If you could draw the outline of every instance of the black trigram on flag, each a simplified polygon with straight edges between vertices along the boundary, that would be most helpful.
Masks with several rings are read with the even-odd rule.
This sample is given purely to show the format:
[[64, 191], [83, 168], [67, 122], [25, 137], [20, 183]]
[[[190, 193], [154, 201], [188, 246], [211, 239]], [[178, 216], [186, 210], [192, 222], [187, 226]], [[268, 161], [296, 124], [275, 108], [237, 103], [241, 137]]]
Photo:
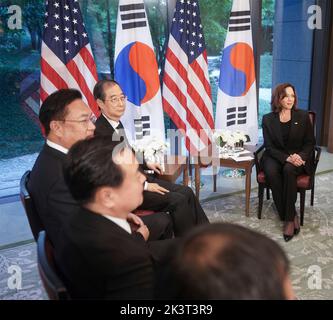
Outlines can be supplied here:
[[235, 32], [251, 30], [251, 26], [250, 11], [233, 11], [235, 12], [231, 12], [231, 14], [229, 22], [229, 32]]
[[235, 125], [239, 125], [246, 124], [247, 120], [247, 106], [240, 106], [238, 107], [232, 107], [227, 109], [227, 127]]
[[135, 138], [137, 139], [141, 139], [145, 136], [149, 136], [150, 134], [150, 116], [143, 116], [139, 119], [134, 119], [135, 131]]
[[137, 4], [120, 5], [120, 14], [122, 26], [122, 30], [129, 29], [137, 28], [141, 27], [145, 27], [147, 26], [146, 15], [144, 5], [143, 3], [135, 3]]

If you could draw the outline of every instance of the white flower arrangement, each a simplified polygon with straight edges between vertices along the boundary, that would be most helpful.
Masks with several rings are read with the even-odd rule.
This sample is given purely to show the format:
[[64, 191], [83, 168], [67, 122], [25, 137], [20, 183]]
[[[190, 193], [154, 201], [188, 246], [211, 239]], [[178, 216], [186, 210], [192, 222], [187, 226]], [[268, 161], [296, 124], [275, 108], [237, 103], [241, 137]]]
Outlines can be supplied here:
[[135, 151], [143, 154], [144, 158], [147, 162], [156, 162], [160, 163], [163, 161], [162, 157], [164, 157], [164, 154], [168, 148], [168, 143], [167, 143], [163, 140], [159, 139], [155, 137], [143, 137], [145, 138], [135, 141], [135, 142], [132, 147]]
[[214, 135], [213, 133], [213, 138], [217, 146], [222, 147], [232, 147], [230, 148], [239, 147], [243, 147], [244, 143], [248, 141], [249, 141], [249, 137], [243, 132], [238, 130], [234, 131], [226, 130], [215, 130]]

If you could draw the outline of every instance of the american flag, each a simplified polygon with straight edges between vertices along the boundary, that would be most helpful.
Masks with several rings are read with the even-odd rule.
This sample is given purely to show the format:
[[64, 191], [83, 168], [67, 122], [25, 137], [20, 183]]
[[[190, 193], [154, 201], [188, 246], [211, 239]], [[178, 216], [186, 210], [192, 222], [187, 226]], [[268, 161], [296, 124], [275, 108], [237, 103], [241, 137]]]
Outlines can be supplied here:
[[82, 92], [84, 99], [95, 114], [98, 115], [98, 107], [94, 99], [92, 91], [98, 79], [95, 64], [88, 37], [83, 21], [79, 5], [78, 0], [57, 0], [55, 1], [46, 1], [46, 7], [44, 29], [41, 53], [41, 80], [40, 97], [42, 102], [53, 92], [62, 88], [74, 88], [78, 89]]
[[186, 134], [185, 145], [191, 154], [196, 153], [211, 143], [211, 131], [214, 127], [213, 112], [211, 96], [211, 90], [208, 73], [207, 55], [202, 26], [200, 17], [199, 4], [197, 0], [178, 0], [176, 4], [167, 50], [163, 80], [163, 107], [178, 128], [184, 130]]

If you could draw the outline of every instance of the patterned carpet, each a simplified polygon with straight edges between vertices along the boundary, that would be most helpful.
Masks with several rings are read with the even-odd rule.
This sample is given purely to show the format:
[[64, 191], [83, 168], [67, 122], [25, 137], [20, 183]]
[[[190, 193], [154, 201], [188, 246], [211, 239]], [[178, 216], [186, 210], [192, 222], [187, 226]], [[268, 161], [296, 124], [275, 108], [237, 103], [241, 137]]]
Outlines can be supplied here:
[[[33, 242], [28, 244], [8, 249], [0, 250], [0, 300], [43, 300], [48, 298], [44, 290], [38, 273], [37, 264], [36, 244]], [[11, 285], [7, 284], [13, 282], [10, 278], [18, 274], [16, 270], [9, 273], [8, 270], [11, 266], [18, 266], [22, 269], [21, 285], [21, 289], [10, 289]]]
[[[291, 278], [297, 297], [302, 300], [315, 299], [333, 299], [333, 214], [332, 210], [333, 200], [333, 172], [317, 175], [314, 207], [309, 206], [310, 191], [307, 194], [304, 225], [300, 234], [289, 242], [285, 243], [282, 238], [282, 224], [279, 220], [275, 211], [272, 200], [264, 201], [262, 220], [258, 220], [256, 216], [257, 208], [257, 192], [255, 188], [251, 194], [250, 217], [245, 217], [245, 193], [237, 193], [203, 203], [204, 208], [211, 222], [223, 221], [237, 223], [262, 232], [266, 234], [281, 244], [286, 251], [291, 262]], [[0, 299], [48, 299], [42, 287], [37, 268], [36, 259], [36, 243], [29, 243], [21, 246], [0, 250]], [[7, 272], [10, 265], [18, 265], [22, 270], [22, 289], [9, 289], [8, 284], [8, 279], [11, 275]], [[312, 270], [316, 270], [316, 279], [312, 273]]]

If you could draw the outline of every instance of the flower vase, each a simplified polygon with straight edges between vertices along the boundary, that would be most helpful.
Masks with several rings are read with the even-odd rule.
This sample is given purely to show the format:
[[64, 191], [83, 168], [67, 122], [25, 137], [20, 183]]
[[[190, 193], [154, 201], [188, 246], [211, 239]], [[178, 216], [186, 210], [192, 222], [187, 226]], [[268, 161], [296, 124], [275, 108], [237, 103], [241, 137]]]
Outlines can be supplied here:
[[228, 157], [233, 157], [235, 154], [235, 149], [234, 145], [228, 145]]
[[217, 145], [219, 156], [219, 157], [224, 159], [228, 158], [228, 144], [227, 146], [226, 142], [222, 141], [222, 139], [220, 139], [218, 144]]
[[234, 151], [237, 152], [244, 150], [244, 141], [242, 140], [239, 141], [234, 144]]
[[228, 158], [228, 149], [226, 145], [222, 146], [218, 146], [219, 157], [224, 159]]

